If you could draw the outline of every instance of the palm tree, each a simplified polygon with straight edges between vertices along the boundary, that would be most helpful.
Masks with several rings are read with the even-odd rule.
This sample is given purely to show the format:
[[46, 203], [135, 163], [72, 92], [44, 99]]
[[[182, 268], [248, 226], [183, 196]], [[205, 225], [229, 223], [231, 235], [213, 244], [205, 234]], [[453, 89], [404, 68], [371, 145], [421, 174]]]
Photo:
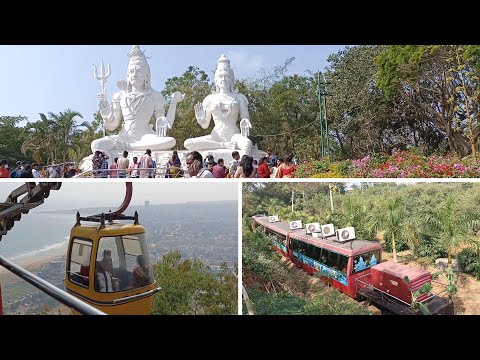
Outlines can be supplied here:
[[338, 219], [338, 227], [342, 228], [351, 226], [355, 228], [357, 236], [365, 238], [371, 237], [370, 229], [368, 228], [367, 221], [369, 213], [369, 209], [366, 203], [362, 204], [359, 200], [354, 194], [350, 194], [349, 196], [345, 198], [340, 207]]
[[63, 157], [63, 161], [67, 160], [68, 153], [69, 149], [73, 148], [74, 141], [82, 131], [77, 128], [81, 127], [85, 127], [90, 129], [90, 122], [85, 121], [80, 124], [76, 124], [75, 117], [78, 116], [83, 119], [82, 113], [77, 112], [70, 109], [66, 109], [65, 112], [61, 112], [57, 115], [53, 113], [49, 112], [49, 118], [53, 121], [57, 140], [58, 140], [60, 151]]
[[101, 127], [103, 120], [98, 111], [91, 122], [89, 127], [84, 131], [77, 133], [76, 137], [73, 139], [73, 143], [70, 149], [75, 155], [71, 160], [79, 161], [90, 154], [92, 153], [90, 148], [91, 144], [94, 140], [102, 137], [103, 133]]
[[411, 217], [408, 213], [406, 207], [401, 198], [395, 197], [387, 200], [379, 209], [379, 211], [371, 215], [369, 220], [370, 226], [370, 230], [376, 233], [383, 232], [385, 236], [391, 239], [393, 257], [393, 261], [397, 263], [396, 248], [396, 241], [405, 241], [412, 247], [419, 242], [419, 238], [418, 223], [416, 219]]
[[41, 119], [33, 123], [28, 123], [26, 127], [28, 138], [22, 145], [21, 151], [24, 155], [28, 149], [32, 150], [39, 158], [48, 163], [60, 156], [65, 161], [71, 152], [78, 153], [80, 150], [77, 145], [80, 136], [82, 132], [78, 127], [85, 127], [90, 130], [91, 126], [89, 122], [85, 121], [80, 124], [76, 124], [75, 117], [78, 116], [82, 118], [82, 115], [78, 112], [66, 108], [65, 112], [60, 112], [58, 115], [51, 112], [48, 113], [48, 118], [43, 113], [39, 113]]
[[478, 247], [480, 243], [474, 236], [475, 230], [479, 228], [480, 222], [477, 216], [465, 216], [459, 217], [455, 205], [455, 201], [453, 196], [449, 195], [441, 206], [437, 209], [430, 209], [424, 210], [422, 217], [426, 228], [434, 234], [434, 235], [444, 247], [448, 255], [448, 265], [451, 266], [452, 254], [461, 244], [470, 244]]
[[29, 149], [33, 151], [36, 155], [36, 160], [48, 163], [55, 158], [55, 134], [53, 128], [54, 122], [48, 119], [44, 114], [40, 113], [40, 120], [33, 123], [27, 123], [24, 130], [28, 133], [27, 138], [21, 146], [21, 151], [24, 156]]

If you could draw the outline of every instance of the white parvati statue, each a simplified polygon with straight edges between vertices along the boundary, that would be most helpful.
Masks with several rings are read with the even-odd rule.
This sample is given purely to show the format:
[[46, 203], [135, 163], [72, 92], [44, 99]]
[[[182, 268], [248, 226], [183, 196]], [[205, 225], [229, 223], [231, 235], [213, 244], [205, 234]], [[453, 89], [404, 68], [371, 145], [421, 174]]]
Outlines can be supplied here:
[[[121, 90], [113, 95], [112, 103], [110, 106], [103, 91], [98, 95], [99, 107], [106, 129], [112, 131], [119, 127], [123, 118], [124, 123], [120, 133], [116, 135], [105, 136], [92, 142], [91, 147], [93, 153], [98, 150], [105, 152], [113, 159], [116, 155], [112, 153], [127, 150], [145, 151], [147, 149], [154, 151], [169, 150], [175, 146], [176, 142], [174, 138], [166, 136], [167, 128], [171, 130], [174, 120], [177, 103], [183, 100], [184, 96], [179, 91], [172, 94], [168, 113], [165, 117], [165, 100], [161, 93], [151, 88], [151, 75], [146, 56], [139, 46], [135, 44], [128, 55], [130, 59], [128, 64], [127, 81], [120, 81], [116, 84]], [[155, 116], [158, 135], [148, 123]]]
[[[191, 151], [199, 151], [223, 149], [239, 149], [241, 154], [251, 156], [253, 148], [252, 142], [248, 138], [249, 130], [252, 126], [249, 119], [248, 106], [248, 101], [244, 95], [233, 89], [234, 81], [234, 73], [230, 66], [230, 61], [222, 54], [217, 63], [217, 68], [215, 72], [215, 79], [216, 89], [215, 93], [208, 95], [201, 104], [197, 103], [194, 108], [197, 121], [203, 129], [207, 129], [210, 123], [212, 116], [215, 125], [210, 135], [194, 138], [187, 139], [184, 143], [184, 147]], [[236, 123], [240, 118], [241, 133]]]

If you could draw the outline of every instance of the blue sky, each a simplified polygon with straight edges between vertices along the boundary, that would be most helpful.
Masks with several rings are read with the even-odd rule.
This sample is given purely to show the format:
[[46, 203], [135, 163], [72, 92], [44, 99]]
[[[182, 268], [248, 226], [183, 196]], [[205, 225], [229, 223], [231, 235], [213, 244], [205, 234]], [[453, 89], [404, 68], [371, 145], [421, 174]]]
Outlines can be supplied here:
[[[107, 83], [107, 95], [110, 102], [118, 80], [125, 79], [128, 61], [127, 55], [132, 45], [0, 45], [0, 67], [3, 73], [0, 89], [0, 116], [13, 116], [20, 115], [27, 116], [31, 122], [39, 119], [38, 113], [58, 113], [68, 108], [80, 112], [84, 120], [91, 121], [97, 108], [97, 94], [101, 91], [100, 82], [93, 77], [93, 64], [99, 66], [102, 59], [105, 64], [111, 63], [112, 73]], [[142, 50], [146, 50], [152, 74], [152, 85], [154, 89], [162, 91], [167, 78], [180, 75], [191, 65], [196, 66], [205, 71], [212, 80], [217, 60], [223, 52], [230, 59], [237, 78], [252, 78], [263, 68], [267, 70], [282, 64], [290, 57], [296, 57], [289, 69], [289, 74], [305, 74], [306, 70], [324, 70], [329, 55], [337, 52], [346, 45], [256, 45], [252, 46], [234, 45], [141, 45]]]

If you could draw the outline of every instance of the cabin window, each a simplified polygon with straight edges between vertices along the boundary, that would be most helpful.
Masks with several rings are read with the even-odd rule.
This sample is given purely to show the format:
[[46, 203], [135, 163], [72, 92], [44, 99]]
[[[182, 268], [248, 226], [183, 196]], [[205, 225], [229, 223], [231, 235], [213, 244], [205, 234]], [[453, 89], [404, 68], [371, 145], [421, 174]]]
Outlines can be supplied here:
[[267, 228], [266, 233], [270, 238], [272, 238], [280, 244], [286, 246], [286, 236], [283, 235], [276, 232], [272, 230]]
[[320, 261], [320, 258], [321, 248], [314, 246], [314, 248], [313, 259], [317, 261]]
[[359, 255], [354, 257], [353, 262], [353, 268], [352, 272], [355, 273], [362, 271], [375, 265], [379, 263], [380, 259], [380, 250], [378, 249], [373, 251]]
[[306, 255], [308, 246], [307, 244], [301, 241], [298, 241], [299, 248], [299, 252], [304, 255]]
[[297, 238], [295, 241], [296, 245], [295, 246], [295, 250], [300, 253], [301, 253], [302, 249], [302, 244]]
[[346, 274], [347, 272], [348, 261], [348, 257], [343, 255], [339, 255], [339, 270]]
[[74, 238], [72, 244], [71, 249], [69, 269], [69, 277], [70, 281], [84, 287], [89, 288], [89, 276], [90, 264], [92, 249], [92, 241], [82, 239]]
[[[95, 290], [99, 292], [115, 292], [133, 289], [151, 284], [154, 281], [152, 269], [149, 261], [146, 242], [144, 234], [134, 234], [112, 237], [102, 237], [100, 240], [96, 259], [95, 282]], [[111, 256], [107, 256], [110, 252]]]
[[330, 252], [327, 250], [322, 248], [319, 262], [325, 265], [327, 265], [327, 263], [328, 257]]
[[307, 251], [307, 255], [308, 257], [313, 259], [314, 257], [314, 250], [315, 246], [311, 244], [306, 245], [308, 246]]
[[338, 254], [334, 252], [330, 252], [326, 265], [331, 268], [338, 269], [338, 260], [339, 254]]

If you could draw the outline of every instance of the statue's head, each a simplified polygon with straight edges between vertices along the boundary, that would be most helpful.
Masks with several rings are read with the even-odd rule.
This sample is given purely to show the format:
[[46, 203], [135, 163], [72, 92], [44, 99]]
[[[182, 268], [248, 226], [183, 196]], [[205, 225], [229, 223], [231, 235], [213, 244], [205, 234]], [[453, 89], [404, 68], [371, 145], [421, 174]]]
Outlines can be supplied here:
[[131, 91], [132, 84], [138, 87], [144, 86], [144, 90], [150, 90], [150, 83], [151, 75], [149, 65], [146, 57], [143, 51], [141, 51], [139, 45], [134, 45], [132, 49], [128, 55], [130, 59], [128, 64], [127, 75], [127, 89]]
[[234, 73], [230, 66], [230, 60], [226, 58], [223, 53], [217, 61], [217, 68], [215, 72], [215, 82], [217, 90], [221, 88], [226, 88], [231, 91], [233, 91], [234, 80]]

